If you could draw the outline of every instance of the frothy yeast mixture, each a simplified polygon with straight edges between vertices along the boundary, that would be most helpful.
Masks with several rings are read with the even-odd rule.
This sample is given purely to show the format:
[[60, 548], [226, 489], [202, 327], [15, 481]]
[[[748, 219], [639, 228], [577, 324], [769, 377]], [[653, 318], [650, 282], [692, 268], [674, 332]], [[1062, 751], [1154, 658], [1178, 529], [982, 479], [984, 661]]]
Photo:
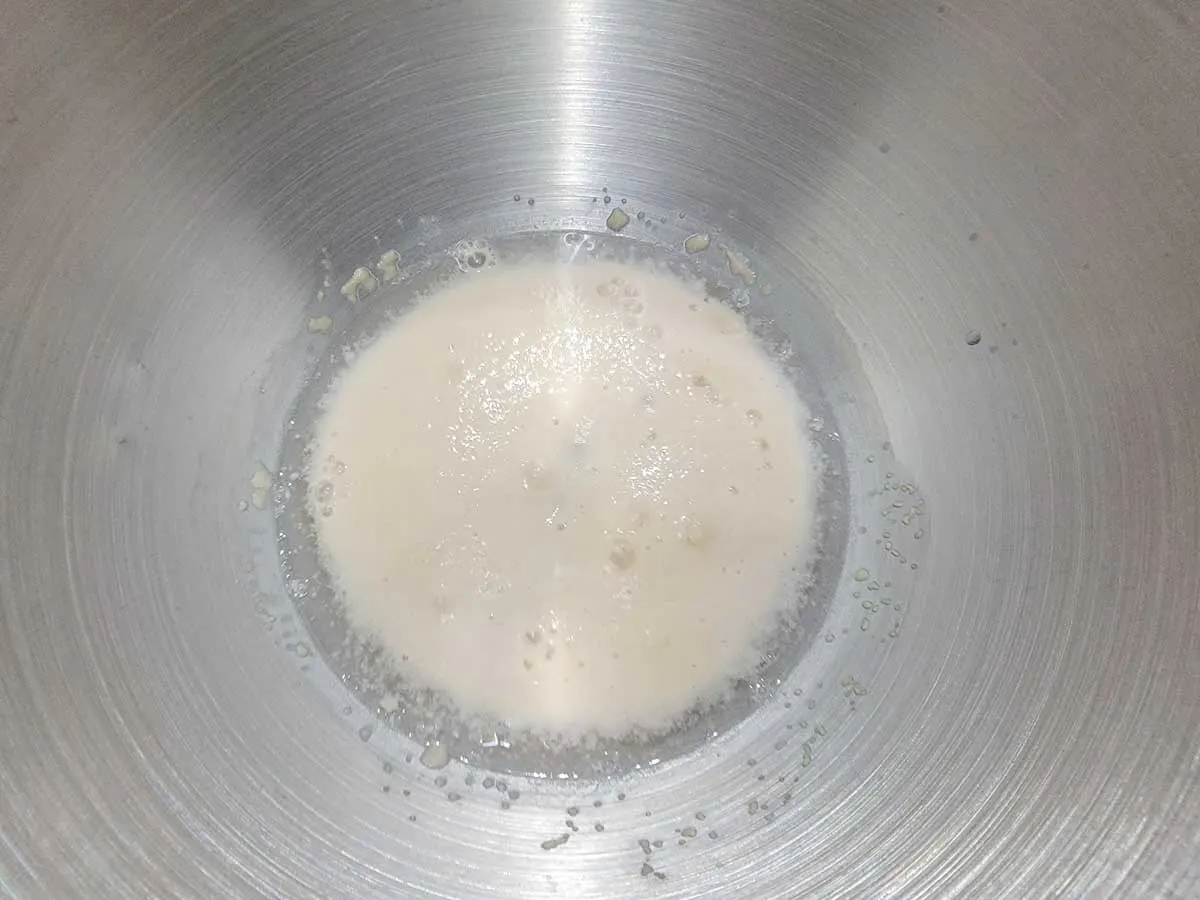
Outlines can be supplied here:
[[758, 660], [761, 639], [773, 628], [806, 549], [811, 525], [812, 461], [803, 432], [804, 411], [778, 365], [762, 350], [737, 314], [675, 276], [628, 264], [596, 263], [573, 266], [531, 264], [490, 269], [457, 282], [413, 307], [353, 358], [328, 392], [312, 443], [308, 498], [321, 551], [353, 625], [377, 637], [410, 680], [446, 692], [464, 713], [498, 717], [513, 725], [568, 735], [662, 729], [698, 702], [718, 696]]

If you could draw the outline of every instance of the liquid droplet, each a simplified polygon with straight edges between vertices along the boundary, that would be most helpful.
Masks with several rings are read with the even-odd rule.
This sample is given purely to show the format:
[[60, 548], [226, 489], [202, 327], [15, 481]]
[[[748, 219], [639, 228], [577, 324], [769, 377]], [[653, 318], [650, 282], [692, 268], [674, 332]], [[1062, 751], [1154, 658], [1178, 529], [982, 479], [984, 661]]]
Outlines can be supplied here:
[[619, 232], [627, 226], [630, 220], [628, 214], [623, 210], [619, 208], [614, 208], [606, 220], [606, 226], [614, 232]]
[[448, 765], [450, 758], [447, 748], [442, 743], [435, 743], [427, 746], [419, 757], [419, 762], [426, 767], [433, 770], [438, 770], [443, 768]]

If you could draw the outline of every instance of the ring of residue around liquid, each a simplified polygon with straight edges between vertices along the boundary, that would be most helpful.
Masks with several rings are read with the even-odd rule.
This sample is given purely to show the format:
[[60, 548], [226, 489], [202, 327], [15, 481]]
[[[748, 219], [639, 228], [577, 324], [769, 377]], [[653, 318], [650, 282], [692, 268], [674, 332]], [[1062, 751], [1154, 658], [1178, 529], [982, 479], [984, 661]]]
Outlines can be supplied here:
[[[498, 770], [592, 775], [619, 771], [684, 752], [751, 713], [810, 643], [823, 615], [829, 571], [839, 559], [839, 460], [830, 459], [805, 426], [810, 414], [826, 413], [820, 393], [802, 379], [778, 335], [734, 309], [739, 299], [709, 274], [649, 248], [618, 246], [576, 233], [475, 243], [365, 316], [333, 347], [301, 399], [286, 456], [296, 480], [279, 512], [284, 556], [298, 610], [332, 668], [380, 717], [421, 743], [435, 739], [453, 755]], [[397, 398], [402, 420], [376, 415], [387, 393], [423, 380], [417, 405]], [[397, 445], [406, 447], [403, 464], [430, 476], [387, 484]], [[554, 250], [566, 247], [574, 265], [554, 268]], [[395, 578], [404, 601], [383, 602]], [[338, 403], [349, 384], [359, 399]], [[494, 301], [480, 309], [480, 290]], [[357, 452], [372, 445], [392, 453]]]

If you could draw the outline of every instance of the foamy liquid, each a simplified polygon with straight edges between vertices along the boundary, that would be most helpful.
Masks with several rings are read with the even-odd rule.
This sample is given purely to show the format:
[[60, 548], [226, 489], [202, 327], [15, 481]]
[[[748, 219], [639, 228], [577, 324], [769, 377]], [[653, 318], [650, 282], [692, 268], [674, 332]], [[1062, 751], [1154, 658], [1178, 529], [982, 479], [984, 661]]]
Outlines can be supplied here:
[[779, 367], [758, 345], [737, 314], [675, 277], [624, 264], [504, 266], [464, 278], [410, 310], [353, 359], [326, 395], [312, 444], [309, 498], [320, 548], [351, 622], [390, 649], [401, 672], [417, 683], [446, 692], [464, 713], [500, 718], [514, 725], [569, 735], [592, 731], [617, 737], [633, 728], [660, 729], [752, 668], [790, 590], [808, 543], [812, 508], [812, 462], [802, 430], [805, 413]]

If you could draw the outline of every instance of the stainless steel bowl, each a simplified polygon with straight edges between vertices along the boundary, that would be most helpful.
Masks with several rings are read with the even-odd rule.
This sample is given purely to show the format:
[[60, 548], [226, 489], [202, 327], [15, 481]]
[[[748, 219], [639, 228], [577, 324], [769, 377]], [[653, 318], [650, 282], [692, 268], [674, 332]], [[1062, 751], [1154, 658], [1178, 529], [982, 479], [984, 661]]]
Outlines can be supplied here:
[[[934, 0], [445, 2], [2, 2], [0, 17], [0, 894], [17, 897], [551, 897], [1200, 897], [1200, 13], [1188, 0]], [[826, 620], [797, 665], [746, 720], [701, 748], [609, 781], [527, 778], [421, 765], [418, 746], [377, 719], [314, 652], [280, 574], [272, 515], [245, 504], [259, 460], [276, 469], [292, 407], [325, 346], [309, 319], [349, 315], [336, 287], [389, 247], [430, 260], [462, 238], [564, 228], [598, 233], [619, 203], [647, 215], [621, 235], [674, 246], [694, 230], [743, 255], [762, 274], [746, 298], [776, 318], [822, 375], [848, 482], [845, 557], [824, 598]], [[903, 532], [903, 568], [882, 533], [893, 494], [928, 528]]]

